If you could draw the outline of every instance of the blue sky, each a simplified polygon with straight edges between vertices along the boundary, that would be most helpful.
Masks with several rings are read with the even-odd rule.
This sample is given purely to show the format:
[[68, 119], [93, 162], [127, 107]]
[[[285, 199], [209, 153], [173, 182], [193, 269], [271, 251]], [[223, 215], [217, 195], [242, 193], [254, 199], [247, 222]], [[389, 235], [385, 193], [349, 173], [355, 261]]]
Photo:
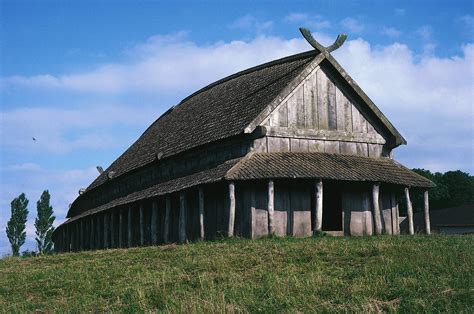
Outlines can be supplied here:
[[166, 109], [197, 89], [224, 76], [257, 64], [310, 49], [298, 32], [298, 26], [307, 26], [323, 44], [331, 44], [339, 32], [346, 32], [350, 38], [334, 55], [408, 140], [408, 145], [395, 150], [395, 158], [409, 167], [421, 167], [436, 171], [459, 169], [473, 173], [474, 10], [472, 1], [204, 1], [198, 3], [185, 1], [3, 1], [0, 7], [0, 255], [9, 253], [9, 245], [4, 232], [10, 213], [10, 201], [24, 191], [30, 200], [27, 248], [34, 248], [33, 220], [36, 214], [36, 203], [43, 189], [50, 189], [58, 223], [62, 221], [79, 188], [87, 186], [97, 175], [96, 165], [106, 167], [121, 153]]

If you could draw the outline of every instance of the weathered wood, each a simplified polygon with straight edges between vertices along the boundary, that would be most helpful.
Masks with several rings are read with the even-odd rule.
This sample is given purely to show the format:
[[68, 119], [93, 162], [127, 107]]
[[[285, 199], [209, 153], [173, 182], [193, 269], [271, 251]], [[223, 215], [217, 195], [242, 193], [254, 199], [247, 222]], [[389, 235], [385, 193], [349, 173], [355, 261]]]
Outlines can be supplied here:
[[337, 130], [340, 131], [345, 131], [345, 118], [346, 120], [345, 107], [346, 99], [340, 89], [336, 87], [336, 108], [337, 126]]
[[414, 234], [414, 230], [413, 215], [412, 203], [410, 199], [409, 189], [407, 188], [404, 189], [406, 199], [407, 211], [407, 216], [409, 228], [409, 234], [412, 235]]
[[171, 198], [169, 194], [165, 196], [165, 216], [163, 230], [163, 238], [165, 243], [167, 243], [169, 240], [169, 232], [171, 205]]
[[198, 190], [199, 204], [199, 220], [200, 236], [200, 240], [204, 240], [205, 236], [204, 221], [204, 196], [204, 189], [201, 185]]
[[228, 185], [229, 189], [229, 209], [228, 230], [228, 236], [233, 238], [234, 234], [235, 214], [235, 186], [234, 182], [230, 181]]
[[296, 95], [292, 95], [288, 100], [287, 102], [288, 114], [288, 127], [291, 127], [296, 128], [297, 126], [297, 97]]
[[297, 117], [296, 126], [299, 128], [305, 128], [305, 120], [304, 99], [304, 85], [302, 85], [298, 90], [296, 93], [296, 113]]
[[431, 234], [430, 227], [429, 205], [429, 194], [428, 190], [425, 190], [424, 193], [424, 214], [425, 228], [426, 234], [430, 235]]
[[152, 203], [151, 222], [150, 231], [151, 229], [151, 244], [153, 245], [157, 245], [158, 243], [158, 233], [157, 229], [158, 223], [158, 204], [157, 200], [153, 200]]
[[102, 227], [103, 225], [101, 220], [101, 216], [100, 214], [96, 214], [96, 237], [97, 235], [96, 243], [96, 247], [97, 249], [101, 249], [103, 246], [103, 238]]
[[143, 203], [140, 203], [139, 208], [139, 223], [140, 241], [140, 245], [143, 246], [145, 242], [145, 232], [144, 227], [145, 229], [144, 218], [144, 208]]
[[110, 248], [109, 247], [109, 236], [108, 238], [109, 226], [108, 216], [107, 212], [104, 212], [103, 217], [103, 228], [104, 245], [104, 249]]
[[133, 243], [133, 239], [132, 228], [133, 227], [132, 222], [132, 207], [130, 206], [128, 207], [127, 232], [127, 245], [128, 247], [132, 247]]
[[337, 154], [340, 153], [339, 142], [340, 141], [325, 141], [324, 146], [324, 151], [327, 153], [333, 153]]
[[80, 238], [79, 241], [79, 251], [85, 250], [84, 249], [85, 239], [85, 235], [84, 224], [83, 219], [79, 219]]
[[372, 205], [374, 215], [375, 231], [376, 235], [381, 235], [382, 233], [382, 225], [380, 209], [379, 202], [379, 189], [380, 185], [378, 183], [374, 184], [373, 183], [372, 192]]
[[115, 237], [116, 233], [116, 228], [115, 217], [116, 213], [115, 210], [117, 209], [112, 209], [110, 213], [110, 247], [115, 249], [116, 245]]
[[320, 69], [317, 72], [317, 93], [318, 115], [318, 124], [320, 130], [327, 130], [328, 128], [328, 87], [326, 74]]
[[186, 195], [185, 191], [181, 191], [179, 195], [180, 202], [179, 219], [179, 243], [185, 243], [186, 241]]
[[304, 94], [304, 99], [303, 99], [305, 115], [304, 119], [305, 121], [305, 126], [303, 126], [307, 129], [312, 129], [314, 124], [313, 121], [313, 111], [312, 113], [313, 107], [312, 109], [314, 99], [313, 92], [312, 76], [306, 78], [303, 86]]
[[329, 79], [327, 81], [327, 89], [328, 117], [328, 128], [331, 130], [336, 130], [337, 128], [337, 124], [336, 93], [336, 88], [333, 82]]
[[315, 209], [314, 228], [314, 232], [317, 233], [322, 231], [323, 206], [323, 183], [321, 179], [320, 179], [316, 181], [315, 188]]
[[392, 234], [397, 235], [399, 234], [399, 227], [397, 211], [398, 210], [397, 205], [395, 194], [394, 192], [391, 192], [390, 195], [391, 208], [392, 222]]
[[274, 181], [269, 179], [268, 184], [268, 206], [267, 204], [268, 210], [268, 231], [271, 236], [275, 233], [274, 226]]
[[267, 127], [266, 131], [266, 135], [270, 137], [283, 137], [288, 138], [311, 139], [329, 140], [336, 141], [359, 142], [367, 143], [378, 144], [382, 145], [386, 143], [385, 139], [381, 135], [377, 134], [363, 134], [359, 132], [355, 133], [345, 131], [335, 130], [325, 130], [303, 129], [294, 128], [272, 127]]
[[118, 247], [121, 248], [123, 247], [123, 212], [122, 208], [119, 208], [119, 220], [118, 237]]
[[278, 122], [279, 122], [278, 126], [283, 127], [288, 127], [288, 109], [287, 102], [285, 102], [279, 107], [278, 112]]

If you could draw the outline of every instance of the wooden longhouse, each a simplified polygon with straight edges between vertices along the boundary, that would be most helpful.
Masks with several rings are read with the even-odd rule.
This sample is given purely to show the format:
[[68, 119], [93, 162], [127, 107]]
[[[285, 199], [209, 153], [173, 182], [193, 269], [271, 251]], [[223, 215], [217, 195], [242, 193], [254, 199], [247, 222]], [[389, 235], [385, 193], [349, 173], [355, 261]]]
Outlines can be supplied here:
[[425, 190], [425, 222], [429, 233], [428, 189], [433, 183], [404, 167], [392, 158], [392, 149], [407, 142], [384, 115], [331, 55], [331, 51], [341, 45], [345, 38], [340, 36], [333, 46], [325, 48], [316, 42], [308, 31], [303, 29], [303, 34], [315, 50], [280, 59], [245, 70], [215, 82], [189, 96], [161, 116], [72, 203], [65, 222], [56, 229], [53, 235], [56, 252], [151, 245], [232, 236], [254, 238], [270, 234], [304, 237], [322, 231], [351, 235], [400, 234], [398, 202], [406, 195], [411, 234], [413, 230], [410, 189]]

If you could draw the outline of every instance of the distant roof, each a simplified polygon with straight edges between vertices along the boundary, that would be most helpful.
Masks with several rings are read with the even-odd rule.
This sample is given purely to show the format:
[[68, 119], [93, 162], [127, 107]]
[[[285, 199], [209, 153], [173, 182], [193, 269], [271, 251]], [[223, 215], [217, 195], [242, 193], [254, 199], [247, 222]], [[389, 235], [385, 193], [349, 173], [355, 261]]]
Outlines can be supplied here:
[[379, 158], [373, 158], [351, 155], [334, 154], [311, 152], [275, 152], [273, 153], [254, 153], [245, 158], [238, 164], [226, 175], [226, 179], [231, 180], [239, 180], [273, 178], [317, 178], [350, 181], [361, 181], [378, 182], [402, 185], [412, 187], [420, 187], [427, 188], [435, 186], [431, 181], [405, 167], [394, 160], [385, 157]]

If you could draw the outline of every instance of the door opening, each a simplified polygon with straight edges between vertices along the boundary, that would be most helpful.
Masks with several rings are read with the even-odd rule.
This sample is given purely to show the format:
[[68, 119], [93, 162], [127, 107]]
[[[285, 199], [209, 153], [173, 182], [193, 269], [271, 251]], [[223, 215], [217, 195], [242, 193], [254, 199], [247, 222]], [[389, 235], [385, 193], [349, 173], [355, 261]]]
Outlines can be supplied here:
[[343, 231], [342, 202], [342, 195], [340, 186], [334, 182], [327, 182], [327, 181], [323, 183], [323, 208], [322, 231]]

